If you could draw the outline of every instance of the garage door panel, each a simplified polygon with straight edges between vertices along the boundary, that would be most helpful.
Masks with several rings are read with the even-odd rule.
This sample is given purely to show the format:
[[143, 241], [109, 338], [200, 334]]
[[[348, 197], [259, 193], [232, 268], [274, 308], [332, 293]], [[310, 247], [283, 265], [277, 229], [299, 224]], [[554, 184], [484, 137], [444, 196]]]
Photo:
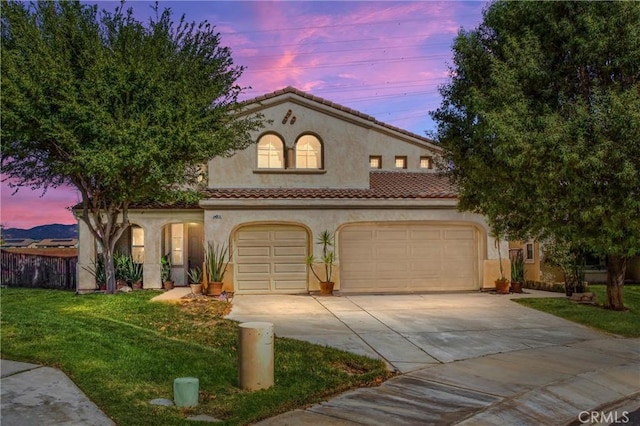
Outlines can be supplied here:
[[373, 236], [373, 230], [357, 229], [359, 230], [353, 229], [349, 230], [345, 230], [340, 234], [350, 241], [370, 241]]
[[307, 232], [301, 227], [284, 225], [250, 226], [238, 231], [236, 238], [236, 292], [241, 293], [304, 292], [307, 288], [307, 269], [305, 261], [307, 253]]
[[270, 247], [243, 247], [241, 246], [237, 248], [237, 255], [241, 257], [256, 257], [260, 256], [265, 257], [270, 257]]
[[306, 242], [306, 237], [307, 235], [305, 231], [301, 229], [287, 229], [283, 230], [276, 230], [272, 231], [273, 233], [273, 238], [275, 241], [290, 240], [296, 240], [302, 242]]
[[302, 286], [306, 288], [306, 281], [302, 281], [298, 279], [293, 278], [289, 280], [285, 278], [281, 279], [274, 280], [274, 290], [283, 292], [287, 291], [289, 292], [294, 291], [298, 291], [300, 288]]
[[418, 229], [414, 229], [416, 230], [411, 230], [410, 235], [410, 239], [420, 241], [441, 240], [441, 232], [438, 230]]
[[245, 241], [263, 241], [268, 240], [269, 236], [268, 231], [262, 231], [252, 230], [250, 231], [239, 231], [237, 237], [237, 241], [241, 243]]
[[470, 225], [439, 225], [434, 223], [424, 224], [398, 224], [385, 223], [379, 224], [346, 226], [339, 235], [340, 251], [341, 291], [346, 292], [442, 291], [478, 289], [477, 231]]
[[395, 241], [399, 240], [404, 241], [408, 239], [407, 230], [401, 230], [383, 229], [376, 232], [376, 237], [378, 241], [386, 242], [387, 241]]
[[269, 286], [268, 281], [263, 279], [259, 280], [243, 280], [245, 279], [237, 281], [238, 288], [242, 287], [243, 291], [252, 292], [264, 292], [269, 291]]
[[305, 258], [306, 252], [306, 247], [286, 246], [274, 246], [273, 249], [273, 257], [295, 257], [302, 261]]
[[306, 274], [306, 265], [297, 263], [277, 263], [273, 265], [274, 267], [274, 272], [279, 274], [283, 273], [295, 273], [297, 274], [302, 273]]
[[437, 258], [439, 259], [442, 253], [442, 249], [440, 246], [432, 244], [426, 244], [421, 242], [420, 244], [416, 244], [409, 246], [411, 259], [416, 258], [426, 259]]
[[262, 264], [257, 263], [253, 264], [238, 264], [238, 272], [245, 274], [256, 273], [269, 274], [271, 265], [269, 264]]
[[374, 255], [378, 259], [387, 259], [406, 258], [407, 254], [407, 246], [398, 244], [386, 244], [382, 245], [379, 245], [374, 248]]
[[439, 276], [441, 273], [441, 267], [442, 267], [441, 263], [432, 261], [422, 261], [420, 262], [412, 262], [410, 265], [410, 271], [421, 276]]
[[474, 229], [467, 229], [465, 230], [444, 230], [444, 240], [474, 240]]

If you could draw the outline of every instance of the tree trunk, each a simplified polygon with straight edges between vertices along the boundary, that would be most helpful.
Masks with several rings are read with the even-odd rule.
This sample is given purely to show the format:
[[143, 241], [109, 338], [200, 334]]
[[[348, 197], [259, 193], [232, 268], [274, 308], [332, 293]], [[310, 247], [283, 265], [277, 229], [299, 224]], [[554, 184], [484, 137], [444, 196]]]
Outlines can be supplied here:
[[105, 265], [106, 283], [106, 294], [115, 294], [116, 290], [116, 282], [114, 262], [114, 252], [108, 245], [104, 245], [103, 241], [103, 253]]
[[613, 310], [620, 311], [625, 310], [623, 302], [623, 288], [626, 269], [626, 257], [616, 255], [612, 255], [608, 257], [607, 270], [607, 289], [608, 307]]

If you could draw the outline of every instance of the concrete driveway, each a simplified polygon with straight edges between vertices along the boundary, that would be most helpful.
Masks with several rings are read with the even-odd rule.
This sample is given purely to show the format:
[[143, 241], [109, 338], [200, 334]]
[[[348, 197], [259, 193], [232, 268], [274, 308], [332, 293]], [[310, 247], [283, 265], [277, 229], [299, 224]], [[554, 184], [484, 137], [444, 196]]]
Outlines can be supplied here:
[[605, 337], [604, 335], [568, 321], [518, 305], [509, 299], [521, 297], [565, 297], [561, 294], [528, 290], [526, 295], [499, 295], [487, 293], [388, 295], [366, 295], [319, 297], [284, 295], [239, 295], [234, 298], [232, 313], [227, 317], [241, 322], [264, 321], [274, 323], [275, 335], [307, 341], [385, 360], [391, 369], [404, 373], [429, 366], [493, 354], [549, 346], [563, 345]]
[[276, 335], [304, 340], [384, 359], [392, 369], [404, 373], [388, 380], [378, 387], [356, 389], [302, 410], [295, 410], [255, 423], [261, 426], [304, 425], [443, 425], [513, 425], [526, 426], [582, 424], [585, 419], [592, 424], [609, 424], [588, 421], [593, 415], [619, 419], [628, 424], [640, 424], [640, 339], [623, 339], [593, 331], [585, 327], [521, 306], [510, 300], [516, 297], [565, 297], [548, 293], [527, 290], [527, 295], [498, 295], [486, 293], [321, 297], [273, 295], [265, 296], [236, 296], [230, 318], [243, 322], [265, 321], [274, 323]]

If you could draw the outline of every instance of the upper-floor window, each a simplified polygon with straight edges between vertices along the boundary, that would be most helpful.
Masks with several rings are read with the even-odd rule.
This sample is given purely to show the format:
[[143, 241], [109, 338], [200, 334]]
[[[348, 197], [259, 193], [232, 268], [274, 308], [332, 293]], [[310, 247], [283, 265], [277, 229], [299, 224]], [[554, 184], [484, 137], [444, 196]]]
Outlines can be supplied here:
[[431, 169], [432, 167], [432, 158], [427, 156], [421, 156], [420, 159], [420, 168], [423, 169]]
[[396, 156], [395, 159], [395, 167], [401, 169], [406, 169], [407, 167], [407, 157], [405, 156]]
[[369, 158], [370, 168], [373, 169], [381, 169], [382, 167], [382, 157], [380, 156], [370, 156]]
[[284, 145], [282, 140], [275, 134], [266, 134], [259, 138], [257, 145], [258, 159], [258, 168], [284, 168]]
[[322, 169], [322, 145], [318, 138], [312, 135], [307, 134], [300, 137], [296, 143], [295, 148], [295, 156], [296, 154], [295, 167], [298, 169]]

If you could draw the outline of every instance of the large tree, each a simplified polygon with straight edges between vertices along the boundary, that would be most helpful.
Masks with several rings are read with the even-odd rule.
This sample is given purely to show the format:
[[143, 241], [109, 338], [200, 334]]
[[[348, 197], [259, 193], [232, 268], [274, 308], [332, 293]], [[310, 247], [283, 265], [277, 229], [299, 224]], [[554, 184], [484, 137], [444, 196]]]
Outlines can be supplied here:
[[172, 22], [171, 10], [155, 11], [155, 17], [143, 24], [123, 4], [112, 12], [98, 12], [97, 7], [73, 2], [8, 2], [1, 7], [2, 89], [2, 174], [15, 186], [44, 190], [61, 185], [73, 185], [82, 196], [81, 218], [102, 246], [106, 264], [108, 291], [115, 292], [113, 260], [114, 245], [128, 227], [128, 207], [142, 200], [174, 201], [186, 193], [182, 190], [201, 179], [198, 167], [216, 155], [228, 155], [251, 144], [249, 132], [261, 123], [259, 117], [238, 118], [240, 88], [236, 83], [243, 69], [234, 65], [229, 48], [220, 46], [220, 36], [209, 23]]
[[460, 208], [486, 215], [494, 227], [513, 236], [554, 237], [573, 245], [608, 257], [608, 301], [611, 309], [624, 309], [622, 293], [627, 258], [640, 254], [640, 24], [640, 2], [521, 2], [497, 1], [488, 6], [478, 27], [470, 31], [461, 30], [454, 42], [450, 81], [441, 87], [442, 104], [432, 115], [438, 126], [436, 138], [444, 149], [447, 172], [460, 187]]

